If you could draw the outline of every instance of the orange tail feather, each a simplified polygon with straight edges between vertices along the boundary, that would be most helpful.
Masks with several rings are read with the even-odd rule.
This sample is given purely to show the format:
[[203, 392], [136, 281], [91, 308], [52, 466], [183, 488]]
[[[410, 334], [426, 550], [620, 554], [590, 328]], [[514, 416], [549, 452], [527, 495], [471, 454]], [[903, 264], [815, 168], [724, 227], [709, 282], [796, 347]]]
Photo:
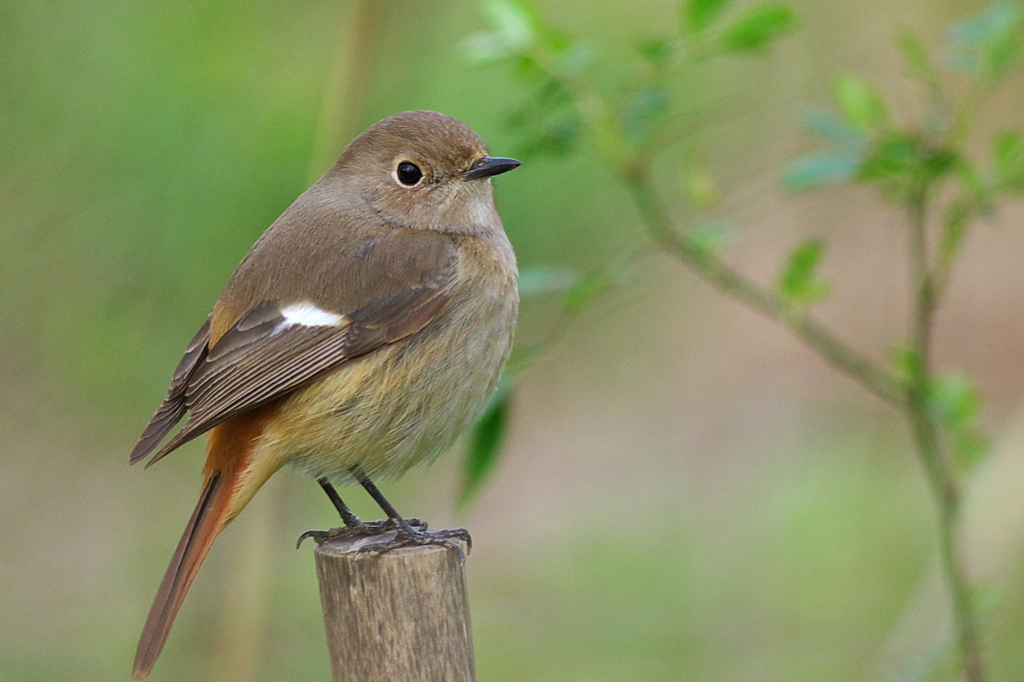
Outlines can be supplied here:
[[218, 534], [223, 528], [235, 487], [234, 472], [229, 470], [212, 473], [207, 478], [199, 500], [165, 574], [141, 635], [133, 667], [133, 679], [143, 679], [149, 674], [165, 643], [174, 620], [197, 573]]

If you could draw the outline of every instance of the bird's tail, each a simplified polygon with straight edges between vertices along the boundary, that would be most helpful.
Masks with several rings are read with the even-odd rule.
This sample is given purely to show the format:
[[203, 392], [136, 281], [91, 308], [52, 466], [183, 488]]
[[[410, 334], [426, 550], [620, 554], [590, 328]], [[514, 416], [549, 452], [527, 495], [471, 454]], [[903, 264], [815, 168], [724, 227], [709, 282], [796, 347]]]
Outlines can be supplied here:
[[199, 500], [164, 576], [140, 638], [133, 667], [133, 679], [143, 679], [149, 674], [165, 643], [174, 620], [197, 573], [218, 534], [225, 526], [235, 488], [233, 470], [208, 473]]

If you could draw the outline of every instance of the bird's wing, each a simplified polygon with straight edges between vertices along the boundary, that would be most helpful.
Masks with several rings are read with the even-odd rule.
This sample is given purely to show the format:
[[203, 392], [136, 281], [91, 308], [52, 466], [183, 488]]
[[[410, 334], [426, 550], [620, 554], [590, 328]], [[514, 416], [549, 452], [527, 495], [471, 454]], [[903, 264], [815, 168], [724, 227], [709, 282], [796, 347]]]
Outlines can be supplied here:
[[187, 411], [185, 393], [189, 379], [207, 354], [210, 336], [210, 320], [207, 319], [192, 340], [174, 373], [166, 396], [151, 419], [129, 457], [129, 462], [133, 464], [146, 457], [163, 439], [175, 425], [180, 421]]
[[[421, 330], [448, 302], [457, 277], [458, 251], [450, 239], [436, 239], [429, 232], [432, 238], [401, 254], [400, 263], [381, 264], [379, 268], [363, 262], [358, 270], [373, 276], [352, 278], [350, 269], [345, 295], [317, 301], [265, 299], [249, 309], [210, 347], [209, 322], [200, 330], [175, 373], [168, 395], [151, 420], [130, 457], [132, 464], [147, 457], [185, 414], [191, 412], [185, 426], [167, 442], [146, 465], [153, 464], [174, 449], [232, 417], [284, 395], [351, 360]], [[390, 250], [380, 249], [381, 257], [395, 260]]]

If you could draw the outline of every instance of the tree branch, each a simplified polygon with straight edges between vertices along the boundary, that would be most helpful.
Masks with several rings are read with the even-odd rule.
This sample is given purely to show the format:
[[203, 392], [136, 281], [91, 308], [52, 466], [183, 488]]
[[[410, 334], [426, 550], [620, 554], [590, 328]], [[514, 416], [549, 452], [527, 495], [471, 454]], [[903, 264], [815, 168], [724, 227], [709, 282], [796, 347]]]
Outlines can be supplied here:
[[742, 302], [788, 329], [831, 364], [863, 386], [882, 401], [902, 410], [906, 405], [905, 395], [898, 380], [844, 342], [828, 329], [809, 317], [805, 311], [794, 306], [773, 292], [764, 288], [731, 268], [716, 256], [688, 239], [675, 228], [645, 173], [637, 173], [625, 178], [649, 235], [664, 250], [680, 260], [703, 279], [722, 292]]

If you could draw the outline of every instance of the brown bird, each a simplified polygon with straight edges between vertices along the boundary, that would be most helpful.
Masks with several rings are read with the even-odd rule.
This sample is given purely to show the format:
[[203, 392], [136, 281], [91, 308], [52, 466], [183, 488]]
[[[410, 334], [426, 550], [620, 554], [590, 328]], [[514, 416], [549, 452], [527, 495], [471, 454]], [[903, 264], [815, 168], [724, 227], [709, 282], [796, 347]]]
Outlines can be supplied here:
[[147, 467], [196, 436], [209, 432], [201, 495], [164, 577], [140, 639], [133, 670], [134, 679], [147, 677], [164, 645], [177, 612], [215, 538], [277, 470], [286, 464], [319, 482], [353, 532], [380, 530], [383, 524], [363, 524], [345, 506], [330, 483], [360, 482], [381, 505], [398, 535], [391, 546], [437, 542], [459, 532], [429, 532], [404, 520], [374, 487], [371, 477], [398, 475], [436, 458], [478, 417], [495, 388], [511, 349], [518, 304], [516, 260], [493, 202], [490, 177], [517, 168], [518, 160], [489, 156], [481, 137], [460, 121], [436, 112], [410, 111], [381, 120], [358, 136], [344, 151], [336, 164], [276, 220], [245, 256], [175, 370], [168, 392], [130, 456], [131, 464], [147, 458], [188, 412], [186, 424], [151, 458]]

